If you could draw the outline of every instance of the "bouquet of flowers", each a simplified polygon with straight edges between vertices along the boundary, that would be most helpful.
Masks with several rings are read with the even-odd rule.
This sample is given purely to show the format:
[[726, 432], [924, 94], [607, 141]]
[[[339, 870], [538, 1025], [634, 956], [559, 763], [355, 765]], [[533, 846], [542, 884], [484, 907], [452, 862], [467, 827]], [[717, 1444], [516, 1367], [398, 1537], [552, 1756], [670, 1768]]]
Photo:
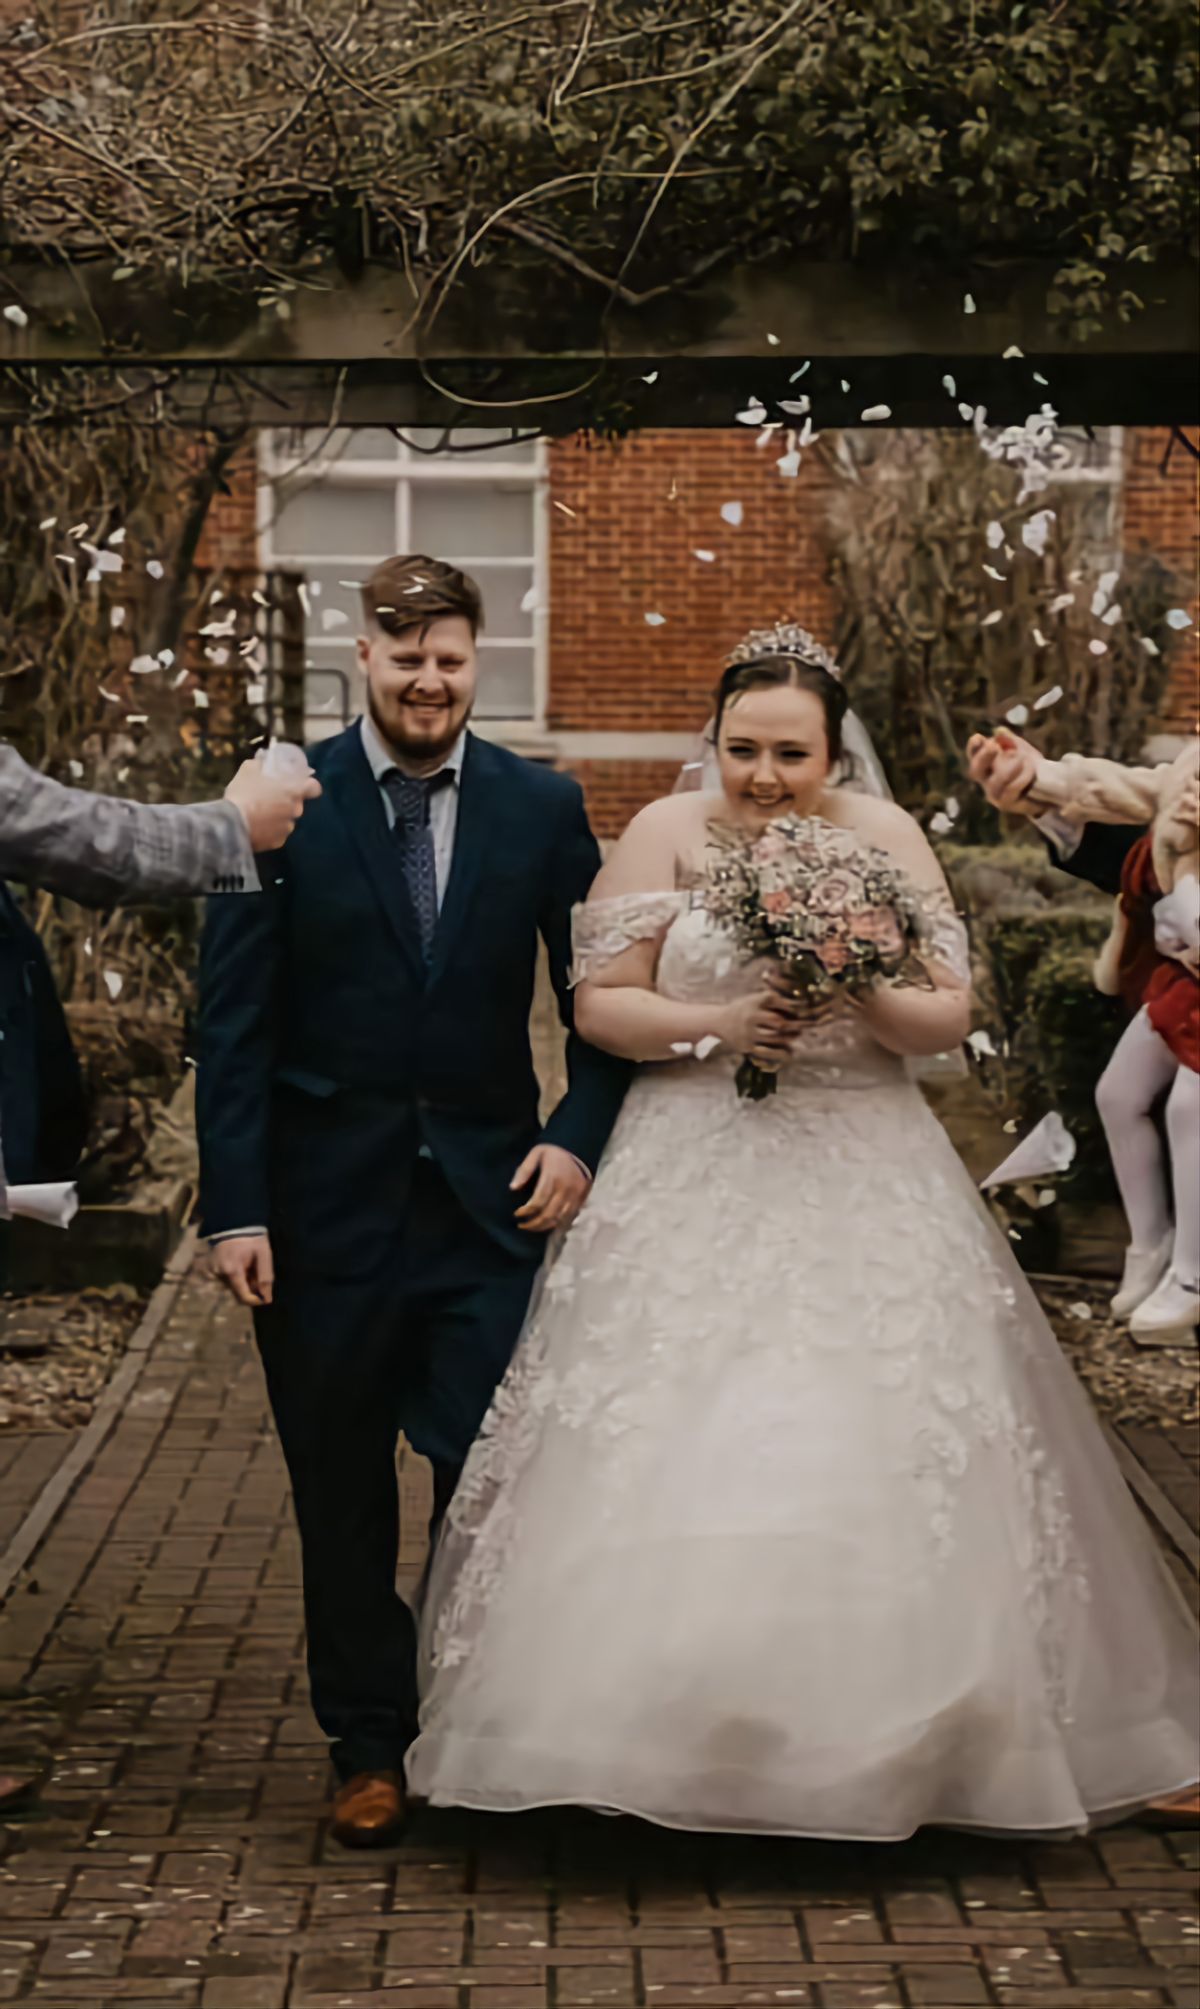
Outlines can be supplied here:
[[[815, 1001], [862, 994], [881, 977], [929, 982], [916, 956], [921, 937], [917, 896], [904, 876], [881, 851], [864, 849], [850, 833], [821, 819], [790, 816], [773, 822], [757, 837], [731, 830], [716, 829], [717, 856], [699, 883], [700, 904], [735, 940], [745, 960], [773, 959], [783, 967], [796, 994]], [[758, 1100], [776, 1091], [775, 1073], [747, 1057], [735, 1077], [739, 1095]]]

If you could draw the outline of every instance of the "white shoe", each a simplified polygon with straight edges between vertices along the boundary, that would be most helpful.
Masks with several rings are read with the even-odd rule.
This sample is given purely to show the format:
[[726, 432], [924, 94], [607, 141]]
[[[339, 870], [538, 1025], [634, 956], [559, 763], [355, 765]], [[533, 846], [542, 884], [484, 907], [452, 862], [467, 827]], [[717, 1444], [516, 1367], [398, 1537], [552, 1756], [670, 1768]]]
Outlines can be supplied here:
[[1156, 1247], [1148, 1251], [1139, 1250], [1131, 1246], [1126, 1255], [1121, 1286], [1111, 1301], [1111, 1309], [1116, 1318], [1126, 1318], [1154, 1292], [1169, 1270], [1174, 1235], [1169, 1230]]
[[1187, 1287], [1170, 1270], [1156, 1290], [1135, 1311], [1130, 1321], [1130, 1332], [1135, 1339], [1147, 1344], [1169, 1344], [1180, 1340], [1200, 1325], [1200, 1289]]

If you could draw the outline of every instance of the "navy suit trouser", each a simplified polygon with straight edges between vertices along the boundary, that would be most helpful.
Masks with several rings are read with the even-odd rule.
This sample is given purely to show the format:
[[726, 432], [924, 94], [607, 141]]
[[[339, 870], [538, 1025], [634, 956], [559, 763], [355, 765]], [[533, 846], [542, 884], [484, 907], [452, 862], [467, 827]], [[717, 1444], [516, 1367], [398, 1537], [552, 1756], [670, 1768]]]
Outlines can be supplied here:
[[362, 1770], [398, 1769], [418, 1727], [416, 1622], [395, 1585], [401, 1521], [395, 1455], [401, 1428], [416, 1451], [430, 1458], [434, 1475], [434, 1536], [494, 1390], [508, 1365], [528, 1308], [542, 1246], [533, 1240], [527, 1261], [502, 1248], [465, 1212], [436, 1166], [421, 1158], [401, 1234], [367, 1276], [327, 1277], [281, 1267], [272, 1305], [255, 1314], [256, 1336], [291, 1484], [301, 1543], [308, 1668], [314, 1712], [330, 1743], [334, 1766], [343, 1780]]

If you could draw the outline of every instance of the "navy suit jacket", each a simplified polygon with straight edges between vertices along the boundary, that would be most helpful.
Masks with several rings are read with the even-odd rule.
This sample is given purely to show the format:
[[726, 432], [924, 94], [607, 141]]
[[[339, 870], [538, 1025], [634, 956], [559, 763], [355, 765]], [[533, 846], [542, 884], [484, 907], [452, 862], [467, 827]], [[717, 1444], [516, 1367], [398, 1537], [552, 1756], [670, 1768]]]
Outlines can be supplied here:
[[23, 1183], [71, 1177], [87, 1138], [87, 1107], [78, 1063], [41, 939], [23, 915], [7, 886], [0, 880], [0, 1146], [9, 1183]]
[[429, 967], [425, 966], [396, 844], [356, 724], [310, 752], [325, 793], [307, 811], [282, 853], [260, 863], [263, 891], [210, 900], [201, 958], [197, 1101], [204, 1231], [266, 1225], [279, 1263], [321, 1275], [362, 1275], [394, 1248], [420, 1147], [426, 1143], [467, 1212], [501, 1245], [530, 1261], [542, 1255], [543, 1242], [516, 1227], [510, 1183], [521, 1159], [539, 1139], [559, 1145], [595, 1169], [620, 1107], [632, 1069], [569, 1035], [569, 1090], [542, 1130], [529, 1033], [539, 935], [545, 941], [562, 1019], [571, 1028], [571, 912], [588, 892], [601, 860], [576, 782], [468, 735], [461, 781], [453, 860]]
[[1052, 861], [1061, 870], [1115, 896], [1120, 890], [1122, 869], [1131, 848], [1146, 834], [1145, 827], [1090, 822], [1084, 826], [1079, 844], [1069, 858], [1061, 858], [1051, 840], [1046, 839]]

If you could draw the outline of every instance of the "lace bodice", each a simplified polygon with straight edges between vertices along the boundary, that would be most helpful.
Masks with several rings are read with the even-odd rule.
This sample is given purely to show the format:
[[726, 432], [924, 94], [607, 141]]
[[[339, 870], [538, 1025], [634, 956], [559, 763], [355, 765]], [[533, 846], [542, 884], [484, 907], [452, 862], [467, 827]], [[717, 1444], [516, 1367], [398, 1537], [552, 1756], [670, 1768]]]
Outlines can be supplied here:
[[[660, 939], [655, 984], [660, 995], [680, 1000], [725, 1003], [752, 990], [760, 977], [758, 967], [741, 959], [736, 945], [689, 892], [642, 892], [590, 902], [575, 909], [573, 984], [587, 979], [637, 942]], [[918, 896], [924, 953], [966, 985], [970, 983], [970, 961], [966, 930], [946, 893]], [[830, 1018], [805, 1032], [795, 1048], [798, 1062], [854, 1052], [877, 1055], [881, 1052], [856, 1013], [839, 1000]]]

